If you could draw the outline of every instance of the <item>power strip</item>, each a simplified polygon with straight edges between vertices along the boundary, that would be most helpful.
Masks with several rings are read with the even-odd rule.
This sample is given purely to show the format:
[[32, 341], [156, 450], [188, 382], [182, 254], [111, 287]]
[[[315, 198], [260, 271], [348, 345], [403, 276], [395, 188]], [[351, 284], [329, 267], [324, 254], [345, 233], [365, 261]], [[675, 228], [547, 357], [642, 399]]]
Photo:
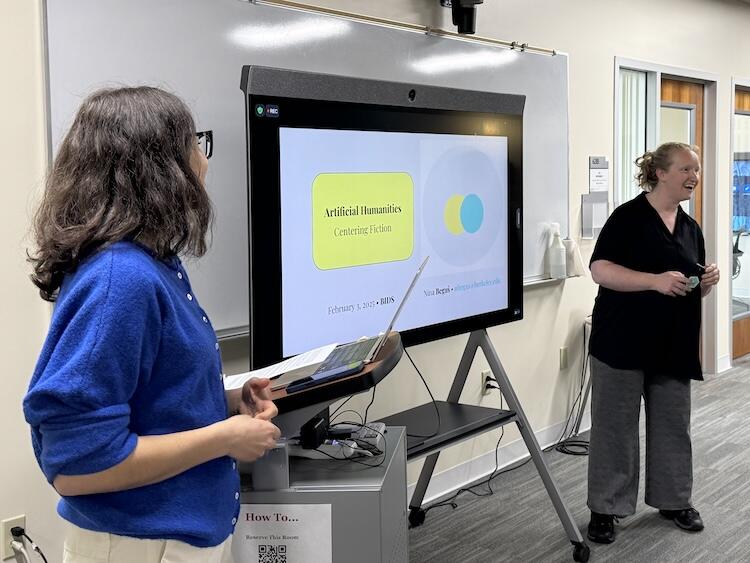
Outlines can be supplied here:
[[351, 439], [358, 443], [368, 444], [373, 448], [383, 453], [385, 446], [385, 437], [386, 427], [384, 423], [380, 422], [374, 422], [358, 428], [351, 436]]
[[385, 447], [385, 437], [386, 427], [384, 423], [380, 422], [375, 422], [364, 425], [353, 423], [338, 423], [332, 426], [328, 429], [327, 434], [329, 439], [347, 440], [352, 440], [364, 449], [370, 450], [374, 453], [383, 452]]
[[288, 447], [290, 456], [312, 459], [347, 459], [364, 456], [369, 457], [374, 455], [370, 452], [361, 448], [352, 440], [326, 440], [326, 442], [320, 445], [315, 449], [306, 449], [297, 444], [290, 443]]

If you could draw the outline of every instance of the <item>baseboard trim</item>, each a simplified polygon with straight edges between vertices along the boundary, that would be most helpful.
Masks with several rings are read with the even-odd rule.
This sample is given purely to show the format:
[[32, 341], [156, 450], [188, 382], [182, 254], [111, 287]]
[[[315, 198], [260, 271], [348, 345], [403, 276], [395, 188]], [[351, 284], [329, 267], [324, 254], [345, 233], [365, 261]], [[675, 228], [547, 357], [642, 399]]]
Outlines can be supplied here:
[[[429, 504], [447, 498], [459, 489], [477, 484], [490, 475], [495, 468], [495, 450], [493, 449], [484, 454], [434, 474], [431, 479], [422, 505]], [[500, 447], [498, 451], [499, 471], [531, 456], [522, 438], [518, 439]], [[534, 433], [542, 449], [554, 444], [563, 430], [565, 423], [562, 422]], [[582, 418], [580, 433], [589, 430], [591, 426], [590, 412], [587, 408]], [[408, 484], [407, 493], [409, 499], [411, 499], [416, 483]]]
[[730, 355], [720, 356], [717, 360], [717, 372], [719, 374], [732, 368], [732, 361]]

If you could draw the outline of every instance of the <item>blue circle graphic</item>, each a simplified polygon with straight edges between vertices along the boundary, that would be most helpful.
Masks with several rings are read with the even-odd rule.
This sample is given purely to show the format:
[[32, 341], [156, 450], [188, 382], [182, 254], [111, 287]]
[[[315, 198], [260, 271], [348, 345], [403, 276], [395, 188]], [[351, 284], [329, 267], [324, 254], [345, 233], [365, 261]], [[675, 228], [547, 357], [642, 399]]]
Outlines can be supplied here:
[[471, 233], [477, 232], [481, 226], [483, 221], [484, 209], [481, 199], [475, 194], [469, 194], [464, 199], [461, 205], [460, 212], [460, 216], [461, 222], [466, 232]]

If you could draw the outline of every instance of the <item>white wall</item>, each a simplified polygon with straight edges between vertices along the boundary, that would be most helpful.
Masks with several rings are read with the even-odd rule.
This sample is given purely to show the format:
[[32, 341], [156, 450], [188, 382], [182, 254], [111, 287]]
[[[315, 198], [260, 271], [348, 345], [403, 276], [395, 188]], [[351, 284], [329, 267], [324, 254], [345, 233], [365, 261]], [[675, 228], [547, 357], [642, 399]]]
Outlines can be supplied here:
[[28, 217], [43, 181], [46, 158], [45, 139], [41, 29], [41, 14], [38, 0], [4, 0], [0, 6], [0, 127], [0, 170], [2, 174], [2, 203], [0, 207], [0, 262], [2, 270], [0, 277], [0, 356], [3, 364], [0, 403], [0, 519], [26, 513], [28, 533], [50, 554], [50, 563], [60, 561], [62, 525], [55, 512], [56, 496], [39, 471], [32, 452], [28, 427], [23, 418], [21, 403], [44, 337], [49, 317], [49, 307], [41, 300], [28, 278], [29, 269], [25, 261], [26, 236], [29, 226]]
[[[570, 55], [570, 162], [571, 234], [580, 233], [580, 195], [586, 191], [588, 155], [613, 155], [613, 67], [615, 55], [718, 74], [718, 191], [706, 190], [706, 199], [714, 198], [716, 231], [730, 233], [730, 105], [732, 76], [750, 76], [750, 60], [745, 55], [750, 49], [750, 6], [734, 0], [623, 0], [562, 2], [550, 0], [488, 0], [478, 8], [477, 34], [559, 49]], [[47, 551], [51, 563], [60, 559], [61, 527], [54, 513], [54, 496], [36, 468], [19, 405], [45, 332], [49, 309], [34, 295], [23, 256], [30, 204], [41, 182], [44, 167], [43, 92], [39, 0], [5, 0], [0, 6], [0, 51], [3, 86], [0, 90], [0, 169], [3, 173], [0, 261], [2, 265], [2, 345], [6, 384], [0, 397], [0, 422], [4, 447], [0, 460], [0, 518], [26, 512], [30, 533]], [[596, 286], [587, 277], [525, 291], [525, 320], [489, 330], [533, 427], [538, 431], [558, 425], [567, 414], [580, 368], [583, 318], [591, 311]], [[323, 6], [451, 29], [449, 11], [440, 7], [438, 0], [317, 0]], [[446, 397], [466, 336], [418, 346], [411, 352], [437, 397]], [[417, 375], [404, 361], [380, 386], [370, 416], [377, 418], [429, 400]], [[713, 257], [725, 275], [710, 306], [716, 309], [716, 324], [706, 328], [716, 335], [716, 355], [727, 359], [730, 353], [729, 296], [729, 234], [726, 241], [713, 241], [719, 255]], [[438, 471], [449, 469], [494, 449], [497, 434], [491, 433], [441, 454]], [[499, 405], [497, 397], [481, 398], [478, 371], [487, 364], [480, 358], [472, 370], [463, 398], [466, 402]], [[228, 372], [245, 370], [246, 360], [236, 347], [225, 351]], [[570, 368], [558, 370], [558, 348], [569, 346]], [[410, 465], [409, 480], [415, 481], [419, 463]], [[586, 257], [593, 250], [590, 242], [581, 243]], [[517, 438], [516, 431], [506, 433], [505, 444]], [[366, 405], [364, 397], [354, 399], [355, 407]]]

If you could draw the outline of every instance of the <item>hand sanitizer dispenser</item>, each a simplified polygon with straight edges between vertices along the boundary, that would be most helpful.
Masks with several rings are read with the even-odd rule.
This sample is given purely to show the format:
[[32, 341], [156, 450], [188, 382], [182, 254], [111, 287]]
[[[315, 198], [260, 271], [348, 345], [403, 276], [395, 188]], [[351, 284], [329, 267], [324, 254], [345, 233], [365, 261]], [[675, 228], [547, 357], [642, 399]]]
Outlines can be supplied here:
[[554, 279], [564, 279], [567, 277], [566, 264], [566, 249], [561, 239], [560, 232], [560, 228], [558, 223], [553, 223], [550, 225], [551, 243], [548, 249], [548, 263], [550, 276]]

